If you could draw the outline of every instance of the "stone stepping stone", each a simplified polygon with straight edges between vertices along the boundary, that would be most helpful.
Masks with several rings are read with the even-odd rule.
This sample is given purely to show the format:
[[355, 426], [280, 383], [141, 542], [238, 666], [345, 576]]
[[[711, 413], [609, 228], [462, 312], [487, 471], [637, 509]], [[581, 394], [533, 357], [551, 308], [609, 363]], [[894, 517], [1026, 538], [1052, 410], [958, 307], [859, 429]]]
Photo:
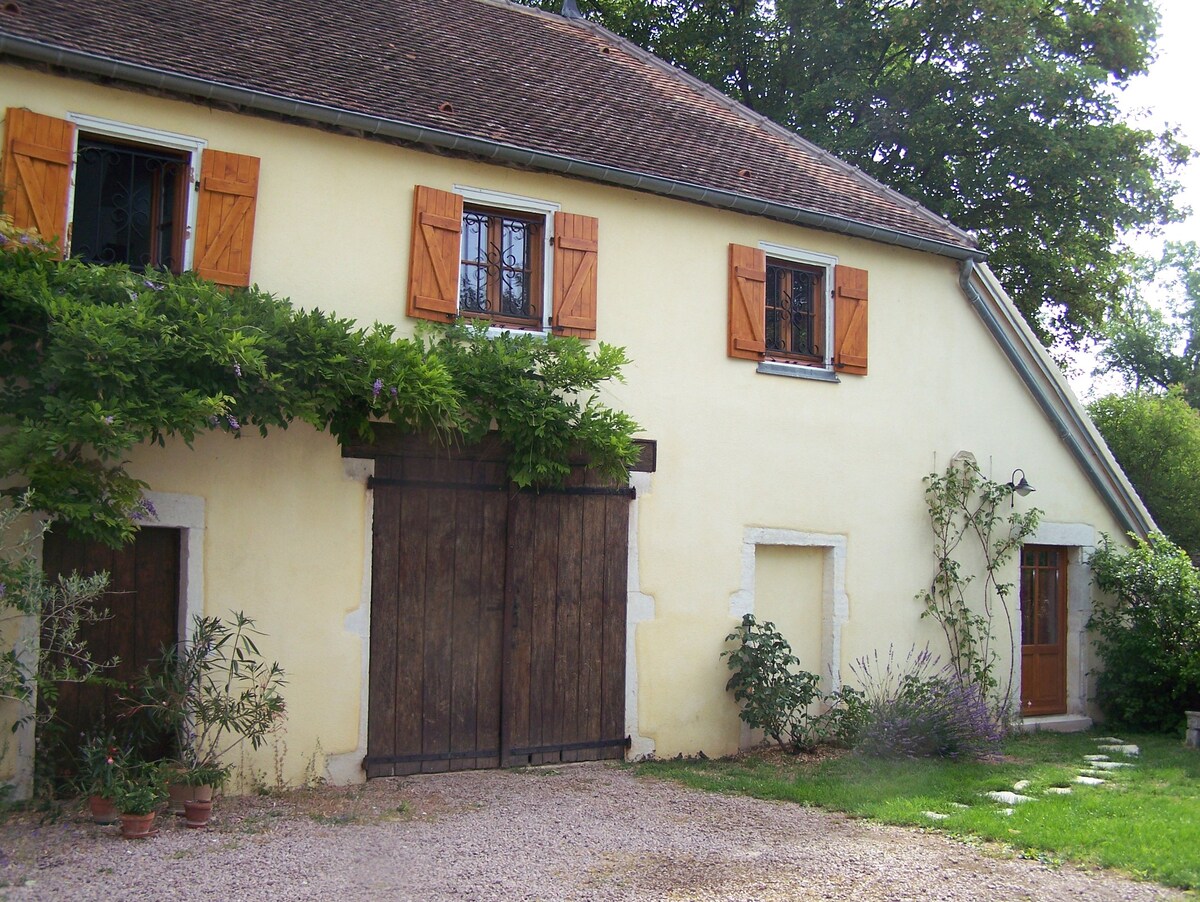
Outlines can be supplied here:
[[970, 807], [963, 803], [951, 802], [949, 806], [960, 809], [966, 809]]
[[1031, 784], [1030, 780], [1021, 780], [1013, 785], [1013, 790], [1018, 793], [1023, 792], [1028, 789]]
[[1097, 777], [1085, 775], [1080, 775], [1075, 777], [1073, 782], [1085, 785], [1101, 785], [1107, 782], [1103, 779]]
[[1113, 771], [1118, 769], [1135, 767], [1134, 764], [1126, 762], [1100, 761], [1095, 761], [1090, 764], [1090, 768], [1101, 771]]
[[1106, 736], [1102, 737], [1097, 737], [1095, 741], [1099, 743], [1110, 743], [1123, 744], [1125, 740], [1111, 736]]
[[1092, 762], [1107, 761], [1111, 758], [1107, 755], [1084, 755], [1083, 757], [1085, 761]]
[[1005, 791], [990, 791], [984, 793], [985, 796], [997, 802], [1009, 805], [1019, 804], [1036, 800], [1033, 797], [1013, 792]]
[[949, 818], [950, 814], [929, 811], [922, 812], [925, 817], [936, 820], [944, 820]]
[[1101, 745], [1099, 748], [1104, 751], [1108, 751], [1120, 753], [1130, 757], [1135, 757], [1140, 755], [1140, 750], [1138, 746], [1134, 744], [1115, 744], [1111, 745]]
[[1072, 794], [1072, 789], [1068, 787], [1055, 786], [1047, 788], [1046, 792], [1053, 794], [1063, 795]]

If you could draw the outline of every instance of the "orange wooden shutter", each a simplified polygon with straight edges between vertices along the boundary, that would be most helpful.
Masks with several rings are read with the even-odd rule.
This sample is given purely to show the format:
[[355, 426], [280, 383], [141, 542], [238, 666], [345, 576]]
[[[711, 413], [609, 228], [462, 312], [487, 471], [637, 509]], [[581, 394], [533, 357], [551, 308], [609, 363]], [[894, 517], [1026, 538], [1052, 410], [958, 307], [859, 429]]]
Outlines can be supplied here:
[[61, 250], [66, 245], [68, 196], [74, 141], [75, 125], [67, 121], [17, 108], [8, 108], [7, 113], [2, 167], [3, 177], [3, 207], [18, 228], [35, 230], [47, 241], [57, 241]]
[[867, 374], [868, 328], [868, 271], [839, 265], [835, 273], [835, 306], [834, 317], [835, 348], [834, 365], [836, 370], [849, 374]]
[[460, 249], [463, 209], [463, 199], [459, 194], [417, 185], [415, 193], [407, 312], [409, 316], [443, 322], [457, 317]]
[[250, 283], [250, 265], [260, 162], [256, 157], [207, 149], [203, 153], [197, 217], [194, 267], [198, 275], [225, 285], [247, 287]]
[[762, 359], [765, 353], [766, 260], [764, 250], [731, 244], [730, 249], [729, 281], [728, 340], [728, 355], [735, 358]]
[[584, 338], [595, 338], [597, 323], [597, 284], [598, 220], [594, 217], [556, 212], [554, 218], [554, 239], [552, 328], [557, 333]]

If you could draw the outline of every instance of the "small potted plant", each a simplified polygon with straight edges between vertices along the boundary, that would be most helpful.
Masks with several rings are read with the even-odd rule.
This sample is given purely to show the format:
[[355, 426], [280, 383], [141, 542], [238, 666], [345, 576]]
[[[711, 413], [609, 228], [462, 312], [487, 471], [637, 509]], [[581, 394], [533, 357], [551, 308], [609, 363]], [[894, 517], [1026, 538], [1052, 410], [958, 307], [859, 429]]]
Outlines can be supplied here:
[[277, 662], [266, 663], [253, 638], [259, 634], [252, 619], [237, 611], [229, 622], [217, 617], [194, 617], [189, 638], [166, 651], [161, 660], [145, 671], [131, 709], [148, 716], [159, 728], [171, 732], [180, 758], [168, 765], [167, 781], [172, 788], [172, 812], [185, 813], [185, 801], [211, 801], [213, 789], [224, 785], [232, 769], [221, 762], [244, 740], [257, 750], [282, 722], [286, 706], [279, 689], [286, 683], [284, 671]]
[[126, 838], [146, 838], [153, 835], [157, 809], [166, 797], [165, 788], [159, 768], [144, 763], [126, 767], [124, 775], [117, 784], [114, 794], [114, 800], [120, 813], [121, 835]]
[[183, 770], [176, 770], [173, 775], [174, 784], [169, 784], [169, 791], [180, 798], [186, 826], [190, 828], [201, 828], [206, 826], [211, 815], [213, 794], [223, 787], [231, 775], [231, 768], [227, 765], [220, 766], [210, 765], [196, 765]]
[[76, 778], [77, 789], [87, 800], [94, 823], [108, 826], [117, 822], [118, 814], [115, 798], [119, 786], [124, 776], [127, 752], [118, 743], [113, 733], [97, 731], [88, 736], [80, 746], [80, 768]]

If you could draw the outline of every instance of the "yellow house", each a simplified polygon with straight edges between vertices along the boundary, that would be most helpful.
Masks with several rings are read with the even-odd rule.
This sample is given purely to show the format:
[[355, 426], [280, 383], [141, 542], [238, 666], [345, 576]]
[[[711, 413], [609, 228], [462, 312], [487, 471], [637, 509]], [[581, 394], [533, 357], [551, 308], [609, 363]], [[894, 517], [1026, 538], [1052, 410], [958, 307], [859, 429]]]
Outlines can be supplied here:
[[[1039, 669], [1019, 687], [1026, 721], [1063, 727], [1089, 724], [1087, 619], [1093, 599], [1085, 557], [1101, 534], [1145, 533], [1153, 523], [1063, 379], [990, 272], [973, 236], [597, 25], [496, 0], [361, 0], [353, 5], [198, 0], [147, 21], [144, 2], [24, 0], [0, 12], [5, 211], [87, 259], [195, 270], [225, 285], [258, 284], [297, 303], [411, 333], [418, 320], [482, 315], [501, 328], [570, 335], [624, 346], [633, 361], [607, 399], [642, 424], [645, 455], [624, 489], [608, 490], [582, 477], [560, 492], [511, 492], [492, 446], [441, 453], [382, 431], [376, 444], [345, 447], [307, 427], [233, 441], [224, 433], [137, 451], [131, 469], [151, 486], [157, 519], [138, 542], [155, 542], [160, 594], [128, 610], [169, 636], [182, 634], [192, 614], [244, 609], [266, 635], [261, 648], [289, 671], [283, 778], [294, 779], [319, 747], [330, 779], [585, 758], [734, 752], [746, 739], [725, 684], [724, 637], [745, 612], [777, 623], [806, 668], [836, 682], [858, 656], [942, 641], [914, 598], [934, 572], [922, 479], [967, 454], [996, 482], [1031, 481], [1045, 519], [1008, 578], [1044, 572], [1052, 596], [1021, 599], [1057, 624], [1038, 640]], [[46, 548], [60, 567], [87, 556], [80, 548]], [[1033, 647], [1015, 611], [1008, 643]]]

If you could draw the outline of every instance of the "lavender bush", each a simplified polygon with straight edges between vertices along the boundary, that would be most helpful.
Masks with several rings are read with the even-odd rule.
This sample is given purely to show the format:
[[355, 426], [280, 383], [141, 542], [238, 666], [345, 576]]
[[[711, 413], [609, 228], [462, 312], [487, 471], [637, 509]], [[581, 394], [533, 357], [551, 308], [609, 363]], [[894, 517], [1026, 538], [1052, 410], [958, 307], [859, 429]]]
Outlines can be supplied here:
[[979, 758], [996, 752], [1005, 732], [1004, 726], [992, 712], [980, 688], [960, 680], [952, 666], [939, 666], [939, 659], [926, 648], [918, 652], [912, 648], [903, 661], [897, 661], [893, 650], [890, 646], [886, 659], [881, 661], [879, 654], [861, 658], [850, 666], [861, 685], [867, 714], [867, 724], [860, 734], [857, 748], [864, 753], [881, 757], [913, 757]]

